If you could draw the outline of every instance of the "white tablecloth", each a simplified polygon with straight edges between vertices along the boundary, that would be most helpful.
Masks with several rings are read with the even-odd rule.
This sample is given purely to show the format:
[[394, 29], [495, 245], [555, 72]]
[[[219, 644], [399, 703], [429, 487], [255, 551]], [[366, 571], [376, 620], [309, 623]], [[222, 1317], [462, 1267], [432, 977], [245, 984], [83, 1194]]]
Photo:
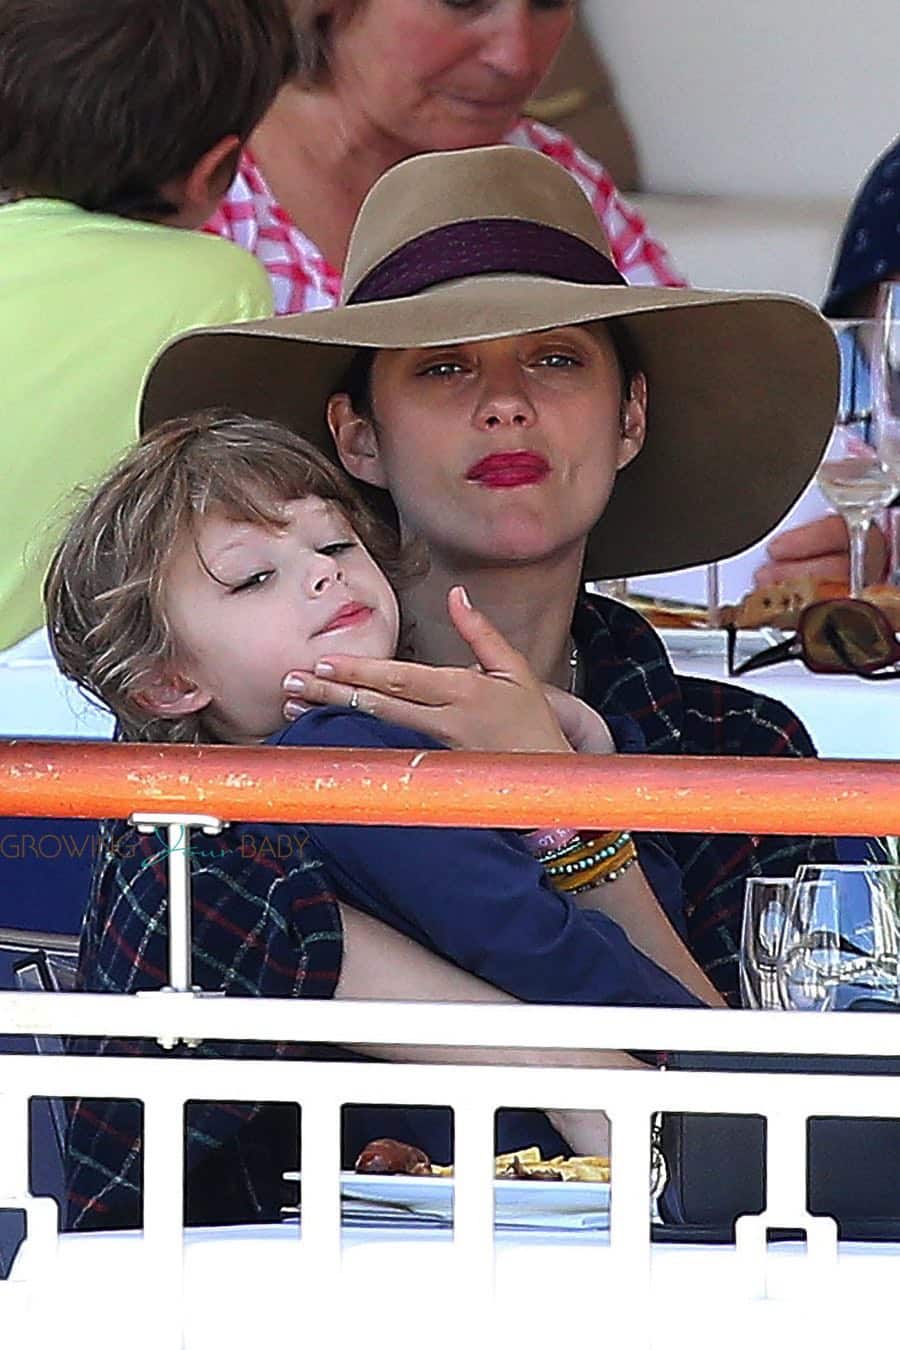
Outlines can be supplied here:
[[670, 654], [675, 667], [680, 673], [727, 681], [770, 696], [788, 705], [805, 723], [821, 756], [831, 758], [881, 759], [900, 760], [900, 681], [868, 682], [854, 676], [812, 675], [799, 660], [729, 680], [723, 655], [687, 655], [674, 649]]
[[[733, 681], [786, 702], [803, 720], [812, 735], [820, 754], [826, 757], [900, 759], [900, 682], [868, 683], [855, 677], [813, 676], [797, 661]], [[91, 702], [59, 673], [50, 653], [45, 631], [41, 630], [0, 655], [0, 736], [110, 738], [114, 719]], [[672, 650], [673, 663], [680, 672], [727, 681], [722, 642], [716, 655], [699, 655]]]
[[[809, 1290], [799, 1246], [783, 1243], [769, 1250], [767, 1299], [754, 1298], [734, 1247], [656, 1246], [652, 1249], [651, 1299], [634, 1298], [626, 1271], [615, 1265], [606, 1237], [505, 1235], [496, 1244], [496, 1323], [467, 1342], [500, 1350], [545, 1350], [545, 1346], [641, 1345], [636, 1328], [646, 1326], [654, 1350], [737, 1350], [741, 1347], [863, 1344], [877, 1333], [891, 1337], [900, 1247], [843, 1243], [824, 1289]], [[459, 1348], [470, 1306], [455, 1279], [450, 1234], [369, 1230], [344, 1233], [343, 1297], [336, 1299], [305, 1281], [303, 1244], [292, 1225], [192, 1231], [185, 1239], [185, 1350], [247, 1350], [254, 1346], [314, 1345], [321, 1350]], [[159, 1275], [137, 1234], [63, 1235], [50, 1288], [37, 1286], [28, 1311], [23, 1290], [0, 1286], [4, 1345], [65, 1346], [70, 1350], [160, 1350], [158, 1331], [163, 1308]]]

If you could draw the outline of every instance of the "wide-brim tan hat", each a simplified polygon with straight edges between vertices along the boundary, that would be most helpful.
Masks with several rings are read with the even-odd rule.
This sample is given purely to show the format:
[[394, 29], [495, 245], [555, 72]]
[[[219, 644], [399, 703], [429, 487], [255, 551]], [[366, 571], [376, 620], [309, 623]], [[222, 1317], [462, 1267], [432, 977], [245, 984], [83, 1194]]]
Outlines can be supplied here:
[[350, 242], [341, 305], [335, 309], [190, 332], [167, 345], [147, 375], [140, 416], [144, 429], [169, 417], [219, 405], [281, 421], [334, 454], [324, 415], [327, 398], [339, 389], [357, 350], [429, 347], [614, 319], [626, 329], [648, 381], [648, 429], [643, 451], [618, 475], [612, 498], [587, 542], [587, 579], [669, 570], [733, 555], [763, 538], [789, 510], [815, 471], [833, 425], [838, 387], [838, 352], [831, 329], [813, 307], [793, 297], [626, 285], [610, 260], [607, 242], [583, 191], [569, 174], [540, 153], [503, 146], [420, 156], [391, 169], [375, 184], [361, 208]]

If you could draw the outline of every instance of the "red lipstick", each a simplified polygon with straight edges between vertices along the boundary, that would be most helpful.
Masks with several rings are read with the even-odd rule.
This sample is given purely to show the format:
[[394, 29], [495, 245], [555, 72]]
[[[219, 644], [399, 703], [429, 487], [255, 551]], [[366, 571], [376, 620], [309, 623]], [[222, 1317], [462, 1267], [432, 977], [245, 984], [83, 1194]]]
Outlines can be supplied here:
[[466, 475], [467, 481], [490, 488], [507, 488], [536, 484], [546, 478], [551, 471], [548, 461], [541, 455], [526, 450], [489, 454], [471, 467]]

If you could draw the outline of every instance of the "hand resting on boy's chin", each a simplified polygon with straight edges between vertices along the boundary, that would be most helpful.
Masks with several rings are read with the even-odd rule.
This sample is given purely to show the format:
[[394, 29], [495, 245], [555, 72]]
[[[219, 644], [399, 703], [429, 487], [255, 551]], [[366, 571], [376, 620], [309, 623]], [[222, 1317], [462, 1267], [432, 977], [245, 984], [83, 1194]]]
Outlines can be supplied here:
[[478, 661], [475, 667], [434, 667], [411, 662], [335, 655], [313, 672], [291, 672], [284, 678], [286, 720], [293, 720], [311, 705], [352, 706], [381, 719], [432, 735], [450, 748], [489, 751], [614, 753], [615, 747], [604, 719], [580, 700], [538, 680], [527, 663], [481, 612], [471, 607], [462, 587], [453, 587], [447, 601], [451, 619]]

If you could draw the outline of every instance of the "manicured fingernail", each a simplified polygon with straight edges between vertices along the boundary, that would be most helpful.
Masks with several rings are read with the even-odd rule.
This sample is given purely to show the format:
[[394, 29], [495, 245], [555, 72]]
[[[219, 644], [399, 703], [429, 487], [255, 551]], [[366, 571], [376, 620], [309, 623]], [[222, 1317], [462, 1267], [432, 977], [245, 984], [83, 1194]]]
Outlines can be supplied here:
[[324, 661], [320, 661], [315, 664], [314, 670], [316, 675], [326, 677], [331, 677], [334, 673], [334, 668], [332, 664]]
[[471, 609], [472, 605], [466, 589], [463, 585], [457, 587], [461, 601], [465, 607]]
[[290, 674], [283, 680], [283, 687], [286, 692], [293, 693], [300, 693], [304, 691], [305, 687], [305, 680], [298, 675]]
[[300, 702], [289, 700], [284, 704], [284, 714], [287, 720], [293, 720], [298, 718], [304, 714], [308, 709], [307, 705]]

